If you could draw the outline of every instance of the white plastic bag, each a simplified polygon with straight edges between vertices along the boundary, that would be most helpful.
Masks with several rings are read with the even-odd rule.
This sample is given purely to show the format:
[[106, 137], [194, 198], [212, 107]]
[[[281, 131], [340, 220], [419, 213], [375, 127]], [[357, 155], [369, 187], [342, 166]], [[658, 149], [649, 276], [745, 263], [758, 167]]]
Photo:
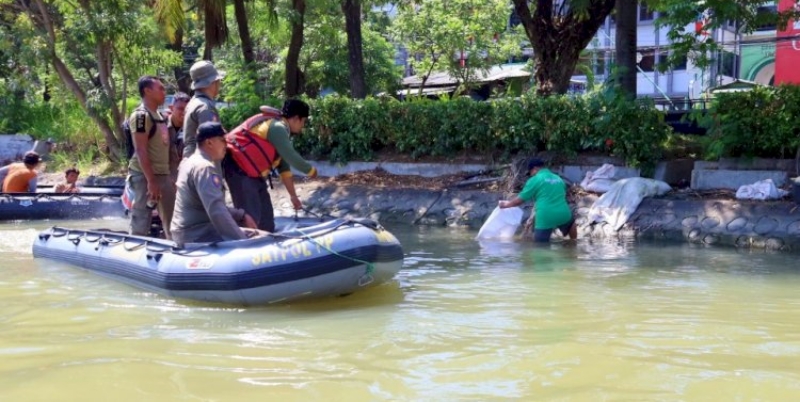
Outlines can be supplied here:
[[610, 164], [603, 164], [601, 167], [594, 171], [587, 172], [583, 180], [581, 181], [580, 186], [583, 190], [599, 193], [604, 193], [608, 191], [616, 180], [614, 178], [616, 171], [615, 166]]
[[516, 207], [502, 209], [497, 206], [487, 219], [479, 231], [476, 240], [489, 239], [504, 239], [513, 238], [517, 230], [521, 223], [523, 215], [523, 209]]
[[749, 185], [744, 185], [739, 188], [736, 193], [736, 199], [743, 199], [758, 200], [779, 199], [789, 194], [787, 191], [777, 188], [771, 179], [765, 179]]

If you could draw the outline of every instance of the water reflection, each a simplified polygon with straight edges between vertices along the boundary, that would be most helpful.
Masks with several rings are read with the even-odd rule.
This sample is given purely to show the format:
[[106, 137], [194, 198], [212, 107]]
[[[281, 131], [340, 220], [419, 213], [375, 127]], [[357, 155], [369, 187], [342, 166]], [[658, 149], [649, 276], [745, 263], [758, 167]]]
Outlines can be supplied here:
[[[0, 400], [251, 400], [473, 400], [791, 400], [800, 393], [800, 301], [800, 274], [794, 254], [773, 254], [665, 243], [559, 242], [541, 247], [527, 242], [474, 242], [474, 233], [462, 229], [390, 227], [404, 245], [407, 261], [395, 282], [346, 297], [256, 308], [205, 305], [164, 298], [66, 265], [30, 258], [30, 245], [38, 229], [50, 226], [39, 222], [32, 228], [25, 225], [0, 225], [0, 306]], [[125, 221], [80, 223], [124, 229]]]

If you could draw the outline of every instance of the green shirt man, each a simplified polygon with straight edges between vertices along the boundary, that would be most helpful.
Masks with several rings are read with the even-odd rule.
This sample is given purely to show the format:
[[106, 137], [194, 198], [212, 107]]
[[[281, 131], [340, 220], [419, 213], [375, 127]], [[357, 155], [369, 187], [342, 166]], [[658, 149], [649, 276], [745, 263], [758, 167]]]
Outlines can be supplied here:
[[539, 159], [533, 159], [528, 162], [528, 167], [531, 177], [526, 183], [519, 195], [512, 200], [499, 202], [499, 208], [507, 208], [517, 206], [529, 201], [535, 201], [536, 215], [534, 226], [534, 242], [548, 242], [554, 229], [558, 229], [565, 236], [569, 235], [571, 239], [577, 238], [577, 229], [569, 206], [566, 199], [566, 184], [560, 177], [544, 167], [544, 163]]

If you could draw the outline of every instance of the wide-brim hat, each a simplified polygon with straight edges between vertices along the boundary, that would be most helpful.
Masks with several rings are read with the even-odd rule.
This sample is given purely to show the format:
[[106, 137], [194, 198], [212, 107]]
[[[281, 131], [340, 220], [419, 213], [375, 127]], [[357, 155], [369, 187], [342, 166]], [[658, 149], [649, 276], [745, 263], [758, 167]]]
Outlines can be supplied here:
[[194, 63], [190, 69], [190, 76], [192, 80], [191, 89], [193, 90], [206, 88], [216, 81], [224, 78], [226, 72], [217, 70], [215, 66], [209, 61], [203, 60]]

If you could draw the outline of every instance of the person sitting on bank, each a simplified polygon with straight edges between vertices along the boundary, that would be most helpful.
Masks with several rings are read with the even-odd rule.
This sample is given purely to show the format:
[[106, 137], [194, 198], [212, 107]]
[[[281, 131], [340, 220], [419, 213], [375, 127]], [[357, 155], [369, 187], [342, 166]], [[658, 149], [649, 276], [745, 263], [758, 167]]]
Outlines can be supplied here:
[[[250, 132], [266, 140], [274, 148], [275, 156], [271, 166], [259, 167], [259, 171], [268, 171], [276, 166], [283, 184], [290, 196], [291, 203], [296, 210], [303, 209], [302, 204], [296, 193], [292, 172], [292, 168], [304, 173], [311, 178], [317, 177], [317, 170], [299, 154], [293, 147], [290, 136], [301, 134], [309, 115], [309, 105], [300, 100], [291, 99], [285, 101], [281, 111], [281, 118], [267, 120], [253, 127]], [[261, 231], [275, 232], [274, 210], [264, 177], [252, 177], [247, 175], [237, 163], [230, 151], [223, 161], [222, 167], [234, 206], [245, 210], [253, 218]]]
[[79, 177], [80, 173], [75, 167], [71, 167], [65, 171], [65, 181], [58, 184], [54, 187], [54, 192], [59, 193], [78, 193], [79, 189], [77, 186], [77, 181]]
[[23, 161], [10, 164], [0, 169], [0, 182], [2, 182], [2, 192], [17, 193], [22, 193], [26, 192], [35, 193], [38, 181], [38, 173], [35, 169], [40, 165], [40, 157], [36, 152], [30, 151], [23, 156]]
[[180, 246], [190, 243], [243, 239], [247, 237], [239, 225], [256, 230], [256, 223], [244, 210], [226, 207], [222, 179], [215, 165], [225, 157], [227, 147], [227, 143], [224, 137], [225, 133], [221, 125], [216, 122], [206, 122], [199, 126], [197, 136], [197, 152], [182, 162], [179, 168], [177, 187], [177, 194], [171, 228], [173, 241]]
[[567, 202], [566, 193], [567, 186], [563, 179], [544, 167], [544, 163], [541, 159], [535, 158], [528, 161], [527, 167], [530, 177], [519, 194], [511, 200], [499, 200], [499, 208], [506, 208], [515, 207], [529, 201], [535, 201], [536, 217], [533, 232], [535, 242], [542, 243], [548, 243], [554, 229], [558, 229], [562, 235], [574, 240], [577, 236], [577, 227], [571, 210]]

